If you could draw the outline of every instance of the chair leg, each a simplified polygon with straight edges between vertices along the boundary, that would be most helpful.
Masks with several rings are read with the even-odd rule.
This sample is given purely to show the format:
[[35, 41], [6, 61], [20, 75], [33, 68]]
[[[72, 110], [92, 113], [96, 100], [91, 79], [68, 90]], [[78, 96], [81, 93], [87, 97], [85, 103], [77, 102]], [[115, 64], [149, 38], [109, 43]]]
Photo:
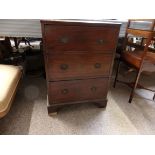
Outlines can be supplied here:
[[153, 100], [155, 100], [155, 94], [154, 92]]
[[113, 86], [115, 89], [116, 85], [117, 80], [120, 67], [120, 62], [121, 62], [119, 58], [118, 63], [116, 73], [116, 74]]
[[137, 86], [138, 82], [141, 72], [140, 69], [137, 74], [136, 78], [133, 89], [132, 89], [129, 99], [129, 101], [127, 102], [131, 103], [134, 95], [135, 90]]

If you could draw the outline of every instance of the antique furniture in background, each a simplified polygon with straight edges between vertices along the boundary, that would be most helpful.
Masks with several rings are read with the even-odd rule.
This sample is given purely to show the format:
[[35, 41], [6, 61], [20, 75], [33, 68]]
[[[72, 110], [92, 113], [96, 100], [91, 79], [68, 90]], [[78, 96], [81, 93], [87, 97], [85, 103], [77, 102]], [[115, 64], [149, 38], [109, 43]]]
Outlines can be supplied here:
[[9, 111], [12, 103], [14, 99], [17, 89], [20, 79], [21, 79], [22, 71], [20, 67], [11, 65], [4, 65], [0, 64], [0, 90], [1, 88], [0, 95], [0, 118], [4, 117]]
[[113, 62], [120, 26], [120, 24], [102, 22], [100, 21], [90, 21], [62, 20], [48, 21], [44, 20], [40, 22], [42, 26], [43, 46], [44, 56], [45, 60], [46, 72], [48, 99], [48, 112], [49, 114], [57, 112], [58, 109], [64, 105], [79, 103], [90, 103], [94, 102], [100, 107], [106, 107], [107, 101], [107, 95]]
[[0, 59], [0, 63], [4, 64], [19, 65], [24, 61], [25, 57], [24, 53], [21, 53], [17, 51], [15, 52], [13, 51], [13, 47], [11, 46], [11, 42], [9, 37], [4, 37], [4, 38], [0, 40], [0, 56], [1, 54]]
[[[151, 52], [154, 50], [151, 47], [152, 41], [154, 40], [155, 34], [154, 28], [155, 24], [155, 20], [153, 19], [149, 19], [145, 20], [141, 19], [132, 19], [134, 20], [129, 20], [127, 26], [125, 37], [123, 45], [123, 50], [124, 51], [120, 52], [120, 56], [117, 69], [116, 75], [114, 83], [114, 88], [116, 85], [116, 81], [123, 82], [117, 79], [120, 65], [121, 60], [136, 70], [137, 72], [136, 78], [134, 83], [130, 83], [122, 82], [126, 84], [127, 84], [132, 87], [132, 89], [129, 100], [129, 103], [131, 103], [134, 95], [134, 92], [137, 86], [138, 87], [144, 89], [150, 90], [150, 89], [144, 87], [138, 84], [138, 81], [142, 72], [144, 71], [151, 72], [155, 71], [155, 53]], [[137, 21], [146, 22], [150, 23], [148, 29], [136, 29], [131, 26], [133, 21], [134, 22]], [[134, 41], [135, 38], [139, 38], [140, 37], [141, 38], [139, 43], [135, 42]], [[154, 100], [155, 96], [155, 94], [153, 98]], [[154, 90], [152, 90], [151, 91], [155, 92]]]

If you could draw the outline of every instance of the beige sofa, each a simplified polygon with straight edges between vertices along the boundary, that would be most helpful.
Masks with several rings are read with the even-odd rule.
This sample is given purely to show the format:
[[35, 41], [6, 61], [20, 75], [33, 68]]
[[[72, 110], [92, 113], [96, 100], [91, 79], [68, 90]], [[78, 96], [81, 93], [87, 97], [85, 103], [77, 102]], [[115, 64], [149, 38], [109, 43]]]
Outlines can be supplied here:
[[4, 117], [9, 111], [14, 98], [16, 93], [17, 87], [21, 77], [22, 73], [22, 71], [20, 67], [11, 65], [4, 65], [0, 64], [0, 118]]

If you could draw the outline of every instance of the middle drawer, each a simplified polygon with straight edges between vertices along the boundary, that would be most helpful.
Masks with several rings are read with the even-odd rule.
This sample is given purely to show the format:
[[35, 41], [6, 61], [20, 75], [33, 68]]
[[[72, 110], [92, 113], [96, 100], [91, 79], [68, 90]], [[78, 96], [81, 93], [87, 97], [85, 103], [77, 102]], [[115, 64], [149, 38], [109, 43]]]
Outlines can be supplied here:
[[113, 58], [111, 54], [103, 54], [99, 53], [91, 54], [89, 53], [85, 54], [81, 53], [83, 54], [70, 54], [56, 55], [52, 55], [50, 54], [46, 55], [47, 63], [47, 69], [48, 80], [51, 81], [55, 81], [71, 79], [92, 78], [101, 77], [105, 77], [109, 76], [112, 59]]

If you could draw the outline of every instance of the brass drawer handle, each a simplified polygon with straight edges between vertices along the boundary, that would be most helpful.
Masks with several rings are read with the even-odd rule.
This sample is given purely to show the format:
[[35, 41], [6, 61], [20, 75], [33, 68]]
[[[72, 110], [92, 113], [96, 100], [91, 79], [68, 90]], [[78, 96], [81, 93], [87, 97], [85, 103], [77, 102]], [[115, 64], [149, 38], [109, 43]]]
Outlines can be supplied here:
[[64, 36], [60, 38], [60, 42], [65, 44], [69, 42], [69, 38], [66, 36]]
[[66, 64], [61, 64], [60, 67], [62, 70], [67, 70], [68, 69], [68, 65]]
[[105, 42], [106, 44], [105, 40], [102, 39], [98, 39], [97, 42], [98, 44], [103, 45]]
[[96, 92], [97, 88], [98, 87], [93, 86], [92, 88], [91, 86], [91, 91], [94, 92]]
[[101, 63], [97, 63], [93, 66], [96, 68], [101, 68]]
[[65, 95], [66, 93], [67, 95], [69, 91], [68, 90], [68, 89], [64, 89], [60, 92]]

